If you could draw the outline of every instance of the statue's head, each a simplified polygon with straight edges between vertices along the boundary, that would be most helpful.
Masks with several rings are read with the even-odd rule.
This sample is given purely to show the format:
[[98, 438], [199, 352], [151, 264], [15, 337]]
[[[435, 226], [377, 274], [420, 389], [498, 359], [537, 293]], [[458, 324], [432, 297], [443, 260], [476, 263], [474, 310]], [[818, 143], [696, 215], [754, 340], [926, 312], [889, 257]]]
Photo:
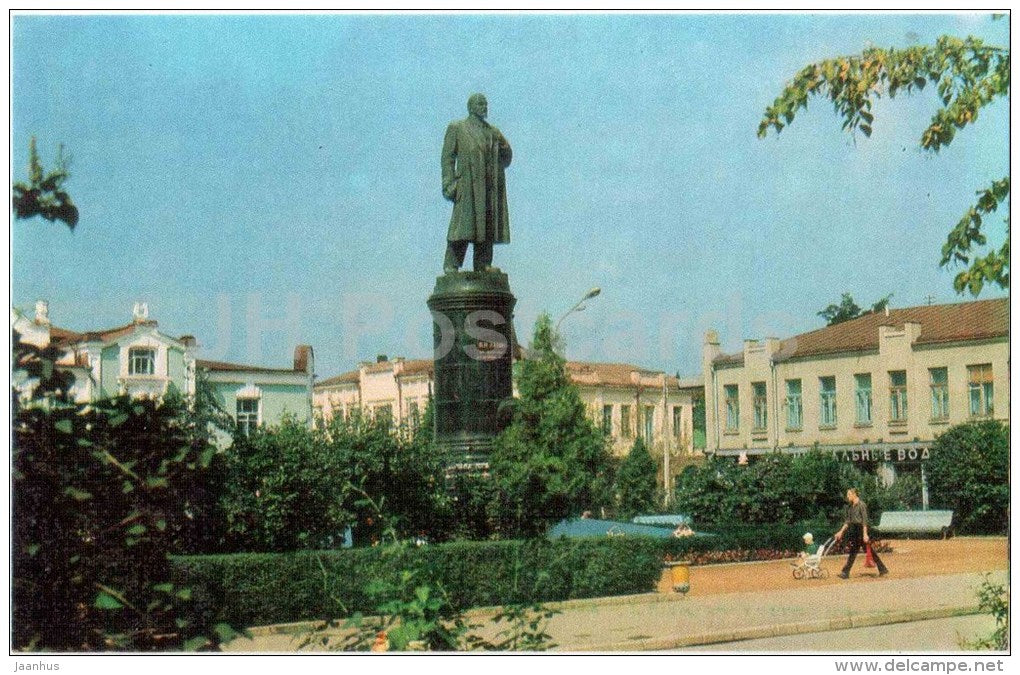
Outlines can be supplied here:
[[484, 94], [476, 93], [470, 96], [468, 100], [467, 106], [469, 114], [478, 116], [482, 119], [487, 118], [487, 100]]

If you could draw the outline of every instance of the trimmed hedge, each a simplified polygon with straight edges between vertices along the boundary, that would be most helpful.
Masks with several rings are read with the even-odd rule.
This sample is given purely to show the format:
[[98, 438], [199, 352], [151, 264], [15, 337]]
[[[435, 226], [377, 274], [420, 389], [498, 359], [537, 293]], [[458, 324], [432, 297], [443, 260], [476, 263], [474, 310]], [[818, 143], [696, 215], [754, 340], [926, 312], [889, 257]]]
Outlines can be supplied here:
[[375, 612], [376, 604], [365, 591], [372, 581], [383, 580], [396, 584], [402, 570], [415, 570], [416, 583], [442, 589], [456, 609], [642, 593], [654, 591], [666, 554], [676, 559], [695, 552], [769, 549], [783, 551], [800, 550], [803, 528], [786, 525], [769, 528], [753, 527], [730, 527], [714, 530], [716, 536], [669, 539], [626, 537], [579, 539], [460, 542], [399, 549], [373, 548], [269, 554], [245, 554], [174, 557], [174, 583], [192, 588], [192, 598], [202, 620], [228, 621], [233, 625], [249, 626], [345, 616], [355, 612]]
[[375, 612], [375, 603], [364, 591], [371, 581], [384, 580], [396, 584], [402, 570], [415, 570], [417, 583], [443, 589], [452, 605], [459, 608], [639, 593], [653, 589], [661, 567], [661, 552], [649, 540], [619, 539], [609, 540], [462, 542], [395, 551], [380, 548], [265, 554], [246, 554], [176, 557], [173, 561], [176, 582], [192, 589], [192, 598], [203, 616], [247, 626], [343, 616], [356, 612]]

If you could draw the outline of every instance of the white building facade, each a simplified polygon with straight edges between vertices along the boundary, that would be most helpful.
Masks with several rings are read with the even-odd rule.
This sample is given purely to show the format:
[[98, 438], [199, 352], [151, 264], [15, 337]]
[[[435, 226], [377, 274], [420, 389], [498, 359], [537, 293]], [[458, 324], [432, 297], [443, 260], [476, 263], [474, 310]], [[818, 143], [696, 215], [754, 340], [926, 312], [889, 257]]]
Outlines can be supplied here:
[[[205, 377], [217, 401], [245, 432], [259, 426], [278, 424], [287, 414], [311, 424], [314, 357], [310, 345], [297, 345], [291, 368], [271, 368], [197, 359], [200, 345], [192, 335], [174, 337], [161, 331], [157, 322], [149, 318], [147, 304], [135, 303], [131, 322], [122, 326], [101, 330], [74, 331], [54, 326], [49, 319], [48, 302], [37, 301], [34, 316], [12, 309], [12, 329], [18, 333], [21, 342], [40, 348], [54, 348], [59, 354], [55, 366], [74, 377], [67, 396], [75, 402], [82, 403], [125, 395], [138, 398], [163, 398], [172, 388], [186, 396], [194, 395], [198, 377]], [[24, 402], [29, 403], [36, 384], [15, 368], [14, 383]]]
[[874, 467], [890, 480], [898, 469], [922, 471], [936, 436], [954, 424], [981, 419], [1009, 419], [1008, 299], [898, 309], [866, 316], [785, 339], [745, 340], [742, 352], [722, 354], [717, 333], [707, 332], [703, 351], [708, 452], [742, 458], [773, 451], [800, 453], [816, 448], [833, 452], [842, 459]]

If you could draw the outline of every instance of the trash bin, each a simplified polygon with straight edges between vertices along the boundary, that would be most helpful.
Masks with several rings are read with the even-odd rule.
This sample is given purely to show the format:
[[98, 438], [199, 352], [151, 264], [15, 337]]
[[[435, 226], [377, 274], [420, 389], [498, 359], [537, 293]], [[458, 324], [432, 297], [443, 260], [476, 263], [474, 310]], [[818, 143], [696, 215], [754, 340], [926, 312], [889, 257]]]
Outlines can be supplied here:
[[670, 569], [670, 578], [673, 591], [678, 593], [685, 594], [690, 590], [690, 563], [687, 561], [668, 561], [664, 564]]

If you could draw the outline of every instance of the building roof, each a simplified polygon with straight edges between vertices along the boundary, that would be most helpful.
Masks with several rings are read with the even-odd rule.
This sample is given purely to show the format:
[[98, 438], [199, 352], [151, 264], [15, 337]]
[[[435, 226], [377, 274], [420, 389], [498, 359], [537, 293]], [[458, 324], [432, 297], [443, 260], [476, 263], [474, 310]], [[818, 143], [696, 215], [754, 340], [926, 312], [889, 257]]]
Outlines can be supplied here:
[[432, 360], [418, 359], [402, 359], [398, 361], [384, 361], [366, 364], [364, 367], [365, 373], [374, 373], [392, 371], [396, 365], [401, 364], [401, 375], [412, 375], [425, 373], [429, 374], [433, 372], [434, 366]]
[[431, 375], [434, 371], [434, 363], [432, 360], [420, 359], [404, 360], [401, 376], [427, 374]]
[[81, 341], [84, 336], [79, 333], [54, 326], [50, 326], [50, 344], [57, 345], [69, 344]]
[[[637, 383], [634, 378], [658, 378], [662, 375], [661, 371], [656, 371], [625, 363], [574, 362], [569, 360], [566, 364], [567, 373], [575, 384], [627, 387], [632, 387]], [[666, 375], [666, 385], [671, 388], [678, 388], [680, 383], [675, 376]]]
[[340, 385], [341, 384], [358, 384], [360, 377], [360, 372], [356, 370], [321, 380], [315, 383], [316, 388], [320, 387]]
[[[917, 323], [921, 325], [920, 333], [914, 344], [934, 344], [1002, 338], [1009, 335], [1009, 298], [1002, 298], [961, 303], [912, 307], [900, 309], [890, 309], [888, 315], [883, 312], [867, 314], [854, 319], [782, 340], [776, 356], [777, 360], [851, 352], [873, 351], [879, 349], [879, 326], [887, 326], [902, 330], [905, 323]], [[721, 354], [712, 361], [718, 365], [743, 363], [743, 352], [734, 354]]]
[[[631, 387], [635, 385], [632, 373], [637, 373], [645, 378], [660, 378], [660, 372], [625, 363], [608, 363], [567, 361], [566, 366], [567, 372], [572, 381], [581, 385], [593, 385]], [[409, 359], [403, 361], [401, 376], [425, 374], [431, 376], [434, 371], [433, 361], [425, 359]], [[354, 370], [316, 382], [315, 388], [358, 383], [360, 379], [360, 370]], [[395, 362], [383, 361], [362, 366], [367, 374], [392, 371]], [[699, 386], [700, 381], [690, 380], [679, 381], [675, 376], [666, 375], [666, 385], [671, 388]]]
[[158, 328], [158, 323], [154, 319], [145, 321], [135, 322], [113, 328], [81, 332], [73, 331], [53, 325], [50, 326], [50, 343], [56, 346], [73, 344], [79, 342], [110, 342], [130, 333], [140, 326]]
[[305, 372], [303, 371], [297, 371], [291, 368], [271, 368], [217, 361], [195, 359], [196, 367], [209, 371], [216, 372], [257, 372], [284, 373]]
[[[422, 359], [407, 359], [399, 361], [383, 361], [367, 364], [363, 366], [365, 372], [371, 374], [383, 372], [391, 372], [397, 363], [403, 364], [400, 376], [426, 375], [431, 376], [434, 371], [434, 365], [432, 360]], [[316, 382], [315, 387], [326, 387], [347, 384], [357, 384], [360, 380], [361, 369], [347, 372]]]

